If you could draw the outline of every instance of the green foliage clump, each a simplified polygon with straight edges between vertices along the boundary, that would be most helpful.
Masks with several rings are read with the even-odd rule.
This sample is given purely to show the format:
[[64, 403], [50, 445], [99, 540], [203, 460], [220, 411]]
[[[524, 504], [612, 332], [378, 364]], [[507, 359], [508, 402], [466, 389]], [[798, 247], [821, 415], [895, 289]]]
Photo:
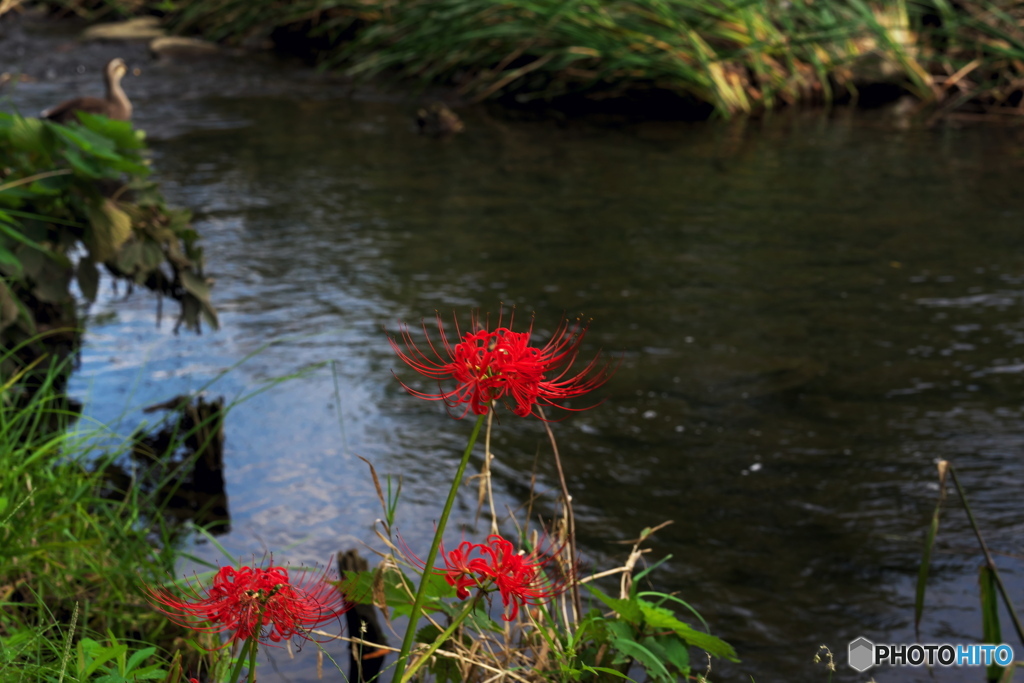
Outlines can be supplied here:
[[166, 539], [157, 512], [159, 501], [143, 500], [137, 489], [121, 490], [113, 474], [126, 446], [110, 449], [110, 435], [102, 427], [70, 426], [75, 419], [59, 389], [63, 369], [50, 366], [41, 384], [25, 397], [12, 392], [17, 376], [0, 387], [0, 681], [78, 681], [105, 682], [165, 679], [167, 664], [149, 643], [168, 643], [181, 634], [144, 600], [141, 582], [159, 583], [172, 573], [178, 553]]
[[80, 124], [68, 126], [0, 111], [0, 242], [0, 347], [15, 348], [40, 335], [73, 336], [77, 323], [71, 286], [73, 281], [88, 301], [96, 298], [101, 266], [113, 277], [177, 300], [181, 306], [178, 324], [199, 331], [202, 319], [216, 327], [217, 319], [203, 272], [202, 252], [188, 212], [167, 207], [155, 184], [147, 179], [150, 171], [141, 134], [128, 123], [82, 114]]

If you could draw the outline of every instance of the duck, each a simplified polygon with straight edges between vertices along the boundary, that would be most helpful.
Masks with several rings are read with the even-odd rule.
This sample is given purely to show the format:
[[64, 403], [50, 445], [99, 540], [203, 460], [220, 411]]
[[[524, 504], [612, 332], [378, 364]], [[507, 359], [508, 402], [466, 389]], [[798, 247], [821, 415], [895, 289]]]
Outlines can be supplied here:
[[41, 118], [64, 124], [77, 121], [77, 113], [82, 112], [102, 115], [115, 120], [130, 121], [132, 114], [132, 105], [121, 87], [121, 80], [129, 71], [124, 59], [114, 58], [105, 66], [106, 98], [88, 97], [77, 98], [63, 102], [40, 113]]
[[442, 102], [435, 101], [417, 111], [417, 123], [420, 133], [435, 137], [443, 137], [464, 131], [464, 124], [457, 114]]

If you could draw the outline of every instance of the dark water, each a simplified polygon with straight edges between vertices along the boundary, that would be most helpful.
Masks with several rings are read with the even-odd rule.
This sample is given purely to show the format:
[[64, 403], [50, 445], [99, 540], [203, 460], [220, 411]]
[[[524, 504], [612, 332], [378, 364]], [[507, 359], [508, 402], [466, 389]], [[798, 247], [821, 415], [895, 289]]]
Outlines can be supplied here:
[[[73, 387], [95, 418], [129, 427], [143, 419], [138, 408], [200, 386], [253, 353], [209, 390], [232, 399], [291, 372], [307, 373], [237, 405], [227, 420], [227, 476], [234, 531], [222, 540], [232, 554], [324, 563], [338, 549], [373, 540], [372, 522], [380, 513], [360, 456], [405, 479], [398, 529], [415, 548], [424, 548], [471, 424], [449, 420], [440, 406], [407, 396], [390, 373], [400, 368], [381, 330], [443, 312], [516, 305], [520, 315], [535, 311], [538, 330], [551, 330], [563, 312], [593, 318], [588, 351], [608, 350], [624, 359], [601, 405], [555, 425], [577, 507], [581, 548], [595, 569], [613, 566], [642, 528], [673, 519], [653, 540], [652, 558], [673, 555], [652, 579], [692, 603], [743, 658], [741, 665], [715, 665], [713, 678], [732, 681], [829, 680], [812, 658], [822, 643], [838, 654], [836, 681], [867, 681], [845, 666], [846, 643], [861, 634], [876, 642], [913, 642], [913, 592], [923, 532], [937, 496], [935, 460], [954, 461], [1017, 604], [1024, 603], [1020, 548], [1024, 365], [1024, 132], [1010, 127], [899, 129], [883, 115], [796, 113], [759, 122], [601, 126], [514, 122], [466, 110], [467, 133], [450, 141], [423, 139], [412, 129], [411, 105], [321, 82], [296, 69], [231, 63], [207, 68], [150, 65], [134, 83], [138, 126], [150, 132], [160, 179], [171, 201], [193, 208], [204, 241], [224, 329], [195, 338], [155, 327], [152, 300], [108, 295], [92, 311], [83, 362]], [[922, 642], [977, 642], [981, 634], [977, 589], [978, 552], [958, 504], [944, 514], [922, 628]], [[496, 429], [496, 491], [501, 507], [523, 503], [536, 460], [542, 491], [557, 487], [539, 425], [506, 415]], [[68, 78], [22, 86], [11, 101], [29, 111], [47, 104]], [[275, 659], [287, 681], [314, 680], [312, 655]], [[475, 490], [466, 489], [454, 519], [472, 534]], [[926, 670], [874, 671], [876, 681], [928, 680]], [[982, 680], [982, 671], [938, 671], [938, 680]], [[199, 544], [195, 554], [216, 560], [217, 550]], [[1023, 651], [1006, 622], [1004, 639]]]

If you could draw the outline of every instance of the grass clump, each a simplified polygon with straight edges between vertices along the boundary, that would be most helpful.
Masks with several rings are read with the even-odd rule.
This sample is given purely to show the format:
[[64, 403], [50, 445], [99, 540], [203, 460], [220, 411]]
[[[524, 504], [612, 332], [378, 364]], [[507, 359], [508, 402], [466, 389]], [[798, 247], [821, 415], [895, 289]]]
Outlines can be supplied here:
[[110, 435], [101, 426], [70, 426], [76, 417], [56, 387], [63, 372], [54, 367], [32, 392], [17, 393], [13, 377], [0, 392], [0, 681], [105, 681], [165, 679], [171, 668], [150, 643], [170, 643], [181, 634], [146, 603], [141, 594], [142, 581], [160, 583], [172, 574], [178, 554], [173, 544], [160, 542], [165, 535], [159, 515], [159, 501], [142, 500], [136, 489], [114, 491], [105, 474], [124, 451], [109, 447]]

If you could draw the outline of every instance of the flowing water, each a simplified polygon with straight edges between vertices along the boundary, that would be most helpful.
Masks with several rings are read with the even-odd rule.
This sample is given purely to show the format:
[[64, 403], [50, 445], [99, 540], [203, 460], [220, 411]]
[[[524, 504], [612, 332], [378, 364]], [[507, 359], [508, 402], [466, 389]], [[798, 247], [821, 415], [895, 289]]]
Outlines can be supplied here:
[[[232, 532], [220, 539], [233, 554], [319, 564], [361, 541], [377, 546], [371, 524], [380, 513], [363, 458], [404, 480], [397, 528], [414, 549], [424, 550], [471, 424], [448, 419], [442, 406], [408, 396], [391, 373], [413, 380], [391, 351], [384, 330], [445, 313], [515, 306], [521, 323], [534, 311], [541, 338], [565, 313], [594, 319], [585, 349], [622, 359], [602, 404], [555, 424], [577, 512], [581, 551], [594, 569], [620, 562], [642, 528], [674, 520], [653, 537], [651, 558], [673, 557], [651, 576], [659, 590], [679, 591], [739, 653], [741, 665], [715, 664], [714, 679], [735, 681], [827, 681], [828, 673], [811, 659], [822, 643], [838, 653], [837, 681], [867, 681], [845, 665], [846, 644], [861, 634], [876, 642], [913, 643], [913, 594], [925, 527], [937, 498], [936, 459], [954, 461], [1017, 604], [1024, 603], [1020, 542], [1024, 388], [1024, 133], [1012, 127], [902, 129], [883, 114], [800, 112], [756, 122], [606, 126], [512, 121], [477, 108], [463, 111], [468, 132], [450, 141], [416, 136], [412, 106], [398, 98], [351, 90], [297, 67], [242, 60], [195, 66], [150, 64], [126, 86], [154, 149], [154, 166], [171, 203], [191, 207], [204, 242], [223, 329], [195, 337], [156, 325], [152, 298], [106, 294], [89, 313], [87, 342], [73, 386], [92, 417], [128, 428], [142, 421], [141, 407], [202, 386], [233, 365], [208, 391], [235, 399], [287, 374], [303, 373], [235, 406], [226, 423], [226, 458]], [[922, 625], [922, 642], [977, 642], [981, 635], [976, 572], [982, 559], [959, 504], [945, 510]], [[504, 414], [495, 429], [495, 492], [501, 508], [526, 502], [534, 466], [549, 511], [558, 484], [540, 425]], [[98, 64], [78, 75], [69, 56], [25, 59], [44, 79], [20, 86], [7, 103], [32, 112], [71, 92], [96, 89]], [[486, 533], [486, 523], [474, 523], [475, 487], [466, 487], [455, 512], [452, 537]], [[311, 653], [292, 661], [277, 653], [280, 680], [315, 680]], [[924, 668], [874, 671], [876, 681], [929, 680]], [[938, 670], [937, 680], [981, 680], [982, 672]], [[195, 554], [217, 560], [213, 546], [198, 544]], [[1004, 640], [1019, 646], [1004, 620]]]

